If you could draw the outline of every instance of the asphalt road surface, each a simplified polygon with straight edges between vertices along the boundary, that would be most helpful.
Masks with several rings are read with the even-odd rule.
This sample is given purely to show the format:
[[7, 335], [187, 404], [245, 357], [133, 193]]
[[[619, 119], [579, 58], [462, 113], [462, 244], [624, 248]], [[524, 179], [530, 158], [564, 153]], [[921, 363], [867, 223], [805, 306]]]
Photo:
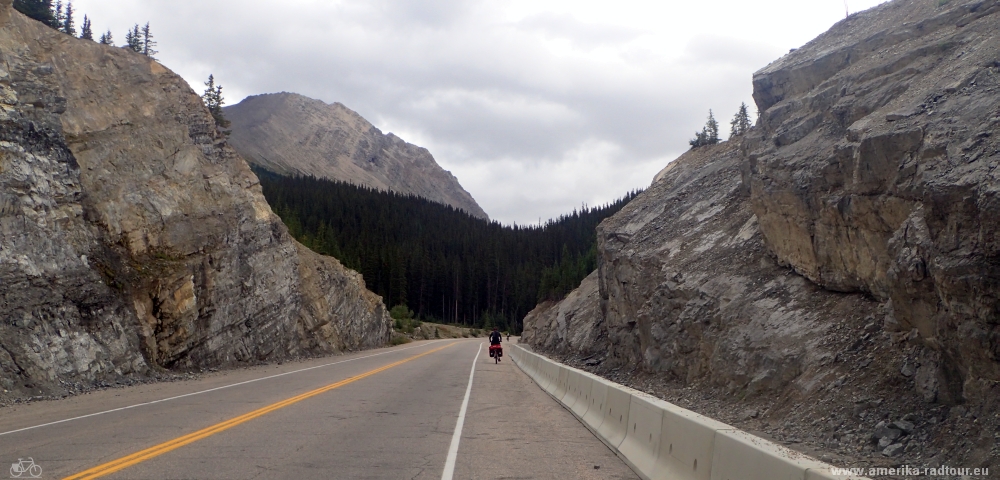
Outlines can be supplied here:
[[380, 478], [397, 479], [484, 478], [638, 478], [618, 457], [508, 359], [495, 365], [481, 339], [428, 341], [340, 356], [215, 373], [188, 380], [101, 391], [57, 401], [39, 402], [0, 409], [0, 459], [5, 470], [22, 458], [25, 467], [29, 458], [42, 469], [41, 478], [232, 479], [330, 479]]

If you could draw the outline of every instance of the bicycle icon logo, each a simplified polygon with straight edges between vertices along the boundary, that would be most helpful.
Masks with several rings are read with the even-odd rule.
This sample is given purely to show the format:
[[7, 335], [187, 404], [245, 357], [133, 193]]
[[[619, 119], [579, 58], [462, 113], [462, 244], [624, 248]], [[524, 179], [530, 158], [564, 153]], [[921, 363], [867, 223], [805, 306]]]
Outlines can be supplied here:
[[42, 468], [34, 462], [33, 458], [30, 457], [26, 460], [19, 458], [17, 463], [12, 463], [10, 470], [11, 478], [20, 478], [25, 474], [29, 475], [25, 478], [40, 478], [42, 473]]

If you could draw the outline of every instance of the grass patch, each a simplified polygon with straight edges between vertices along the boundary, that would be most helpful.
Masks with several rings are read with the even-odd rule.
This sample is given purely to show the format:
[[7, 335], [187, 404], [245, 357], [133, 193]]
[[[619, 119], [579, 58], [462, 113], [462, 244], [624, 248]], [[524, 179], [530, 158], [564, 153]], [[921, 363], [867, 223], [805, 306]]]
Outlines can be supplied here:
[[397, 333], [393, 333], [390, 340], [390, 343], [392, 346], [396, 346], [412, 342], [410, 338], [404, 335]]

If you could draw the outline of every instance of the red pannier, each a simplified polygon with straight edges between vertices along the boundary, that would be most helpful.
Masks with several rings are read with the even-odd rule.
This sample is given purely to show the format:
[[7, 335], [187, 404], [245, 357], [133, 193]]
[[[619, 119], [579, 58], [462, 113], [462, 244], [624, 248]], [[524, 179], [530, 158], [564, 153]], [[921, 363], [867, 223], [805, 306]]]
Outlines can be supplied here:
[[502, 349], [501, 345], [491, 345], [489, 348], [489, 353], [491, 358], [495, 357], [493, 356], [502, 357], [503, 355]]

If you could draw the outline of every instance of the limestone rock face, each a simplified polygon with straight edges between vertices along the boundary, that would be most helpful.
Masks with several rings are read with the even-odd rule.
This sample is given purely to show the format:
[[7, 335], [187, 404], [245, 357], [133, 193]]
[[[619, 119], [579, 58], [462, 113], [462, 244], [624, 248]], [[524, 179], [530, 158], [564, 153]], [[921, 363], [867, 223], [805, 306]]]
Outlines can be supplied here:
[[332, 259], [313, 254], [294, 242], [263, 199], [257, 179], [220, 133], [198, 97], [182, 79], [148, 57], [64, 35], [12, 11], [10, 0], [0, 0], [0, 384], [13, 395], [58, 392], [60, 384], [95, 384], [164, 368], [204, 367], [381, 346], [389, 340], [390, 320], [378, 297], [365, 289], [360, 277]]
[[[741, 182], [742, 156], [736, 142], [691, 150], [672, 163], [647, 190], [598, 227], [599, 272], [559, 304], [548, 308], [554, 312], [590, 312], [574, 323], [566, 322], [578, 332], [560, 333], [561, 323], [548, 314], [525, 318], [526, 341], [548, 351], [605, 352], [607, 365], [640, 369], [685, 382], [710, 381], [733, 389], [756, 393], [786, 390], [811, 392], [836, 380], [839, 372], [829, 366], [836, 354], [855, 338], [842, 334], [846, 322], [831, 322], [831, 318], [862, 319], [876, 315], [878, 304], [859, 295], [847, 296], [825, 291], [771, 260]], [[577, 347], [571, 339], [587, 338], [592, 343]], [[593, 280], [597, 280], [597, 295], [589, 293]]]
[[[877, 333], [895, 345], [905, 336], [908, 346], [868, 353], [862, 364], [896, 364], [895, 371], [858, 380], [869, 392], [888, 381], [892, 392], [913, 392], [928, 402], [985, 404], [1000, 381], [1000, 223], [1000, 38], [1000, 3], [993, 1], [932, 2], [896, 0], [847, 19], [754, 75], [754, 96], [761, 114], [758, 124], [740, 141], [692, 150], [659, 172], [649, 189], [598, 227], [600, 310], [549, 304], [536, 311], [585, 310], [599, 312], [585, 330], [601, 325], [590, 350], [607, 351], [611, 365], [634, 365], [675, 378], [778, 390], [793, 383], [807, 391], [831, 369], [830, 360], [857, 351]], [[530, 341], [548, 350], [575, 349], [551, 314], [526, 318]]]
[[487, 218], [486, 214], [452, 174], [439, 166], [428, 150], [408, 143], [393, 134], [384, 134], [361, 116], [339, 103], [330, 104], [293, 93], [275, 93], [248, 97], [238, 104], [224, 108], [225, 115], [232, 122], [230, 143], [250, 162], [280, 174], [314, 176], [405, 194], [410, 194], [455, 207], [479, 218]]
[[578, 288], [573, 291], [564, 299], [558, 302], [547, 301], [540, 304], [525, 317], [521, 341], [551, 351], [562, 353], [571, 353], [594, 354], [603, 342], [598, 338], [603, 332], [603, 318], [600, 313], [598, 278], [596, 271], [586, 277]]
[[893, 324], [905, 331], [915, 329], [923, 345], [942, 361], [924, 366], [926, 398], [951, 401], [982, 399], [989, 388], [1000, 380], [1000, 214], [1000, 173], [1000, 35], [1000, 3], [993, 1], [932, 2], [896, 0], [841, 22], [815, 40], [754, 74], [754, 96], [762, 116], [745, 147], [750, 153], [743, 173], [766, 246], [783, 263], [828, 290], [867, 293], [887, 303]]
[[[997, 399], [1000, 392], [1000, 198], [1000, 35], [1000, 1], [894, 1], [848, 18], [822, 36], [754, 74], [754, 95], [762, 116], [744, 138], [689, 151], [659, 172], [650, 187], [598, 227], [598, 297], [591, 296], [586, 283], [560, 303], [541, 305], [525, 319], [525, 340], [540, 350], [559, 354], [600, 374], [676, 399], [703, 413], [784, 438], [813, 437], [808, 446], [853, 459], [845, 464], [887, 461], [870, 437], [880, 419], [921, 418], [923, 432], [891, 461], [917, 463], [937, 455], [985, 466], [996, 457]], [[863, 438], [842, 434], [850, 425], [859, 425]], [[563, 324], [559, 314], [591, 311]]]

